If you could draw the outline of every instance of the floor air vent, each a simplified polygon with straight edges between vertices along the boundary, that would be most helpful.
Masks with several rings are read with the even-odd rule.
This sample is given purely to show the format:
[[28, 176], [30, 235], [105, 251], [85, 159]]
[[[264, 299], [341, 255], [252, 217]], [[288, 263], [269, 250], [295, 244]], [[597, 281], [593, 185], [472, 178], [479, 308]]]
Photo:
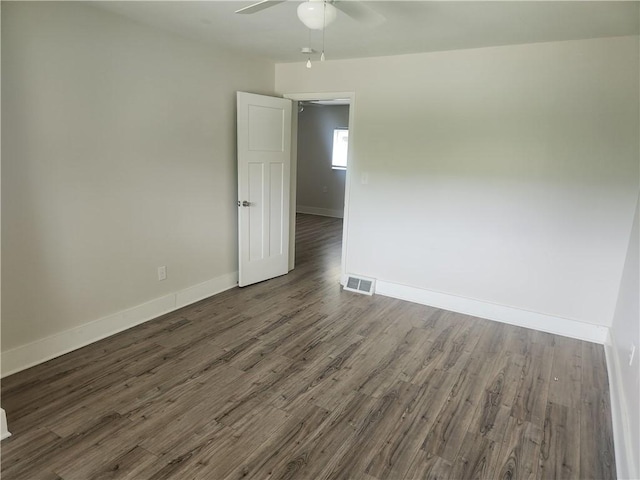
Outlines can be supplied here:
[[375, 280], [357, 276], [349, 275], [346, 283], [343, 289], [349, 291], [369, 295], [373, 295], [374, 291], [375, 284]]

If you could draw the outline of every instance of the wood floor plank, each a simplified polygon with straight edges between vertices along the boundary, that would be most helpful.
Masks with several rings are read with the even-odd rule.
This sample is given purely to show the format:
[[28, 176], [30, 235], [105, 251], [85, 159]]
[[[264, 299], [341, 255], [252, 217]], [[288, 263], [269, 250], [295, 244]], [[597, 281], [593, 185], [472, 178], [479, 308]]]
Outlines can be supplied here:
[[319, 391], [333, 388], [334, 381], [332, 377], [335, 372], [339, 371], [342, 367], [357, 350], [361, 345], [364, 340], [361, 339], [345, 347], [339, 354], [331, 357], [327, 356], [322, 361], [314, 360], [311, 364], [307, 364], [306, 373], [297, 377], [293, 380], [285, 381], [276, 391], [276, 396], [272, 400], [273, 404], [289, 411], [293, 411], [299, 408], [304, 408], [305, 403], [311, 403]]
[[281, 354], [293, 360], [310, 360], [319, 355], [330, 355], [338, 350], [344, 349], [350, 344], [365, 337], [356, 333], [362, 323], [362, 319], [368, 317], [367, 313], [373, 309], [363, 309], [347, 305], [343, 309], [335, 312], [327, 317], [327, 322], [315, 329], [307, 332], [298, 338], [296, 342], [281, 350]]
[[13, 436], [2, 442], [2, 478], [12, 480], [125, 478], [146, 479], [353, 479], [370, 480], [496, 478], [615, 478], [607, 370], [601, 346], [376, 295], [366, 296], [343, 291], [340, 286], [341, 221], [337, 219], [297, 215], [296, 268], [287, 275], [244, 288], [234, 288], [2, 380], [2, 398]]
[[[461, 326], [461, 324], [451, 322], [442, 321], [447, 327], [437, 332], [437, 336], [435, 337], [428, 350], [424, 352], [421, 360], [418, 364], [418, 369], [411, 379], [411, 382], [418, 385], [429, 381], [435, 370], [441, 369], [446, 370], [446, 365], [451, 364], [447, 360], [451, 358], [449, 351], [454, 348], [451, 341]], [[459, 364], [464, 365], [469, 357], [461, 355], [463, 358], [458, 360]], [[438, 318], [447, 317], [444, 315]]]
[[449, 462], [437, 456], [428, 458], [418, 455], [412, 463], [403, 480], [443, 480], [452, 478], [451, 473], [452, 466]]
[[195, 408], [187, 409], [177, 416], [166, 418], [139, 421], [134, 423], [138, 439], [135, 443], [156, 456], [165, 458], [178, 451], [195, 435], [200, 435], [217, 431], [225, 427], [214, 420], [210, 405], [204, 402]]
[[[161, 418], [165, 415], [171, 415], [192, 407], [206, 400], [212, 402], [210, 408], [217, 408], [227, 400], [235, 390], [250, 380], [244, 372], [237, 372], [230, 369], [225, 369], [208, 374], [204, 379], [200, 376], [201, 382], [193, 381], [179, 380], [177, 386], [163, 390], [149, 392], [149, 396], [144, 396], [123, 407], [120, 413], [133, 420], [140, 419]], [[223, 395], [212, 396], [212, 385]], [[207, 379], [217, 383], [206, 383]]]
[[580, 477], [586, 479], [603, 479], [616, 478], [615, 459], [612, 433], [610, 400], [607, 373], [607, 369], [593, 368], [593, 366], [604, 363], [604, 348], [600, 345], [584, 342], [582, 346], [582, 400], [580, 414], [580, 437], [581, 441], [580, 456]]
[[554, 355], [548, 397], [548, 401], [558, 405], [564, 405], [571, 408], [579, 408], [581, 400], [582, 378], [582, 342], [564, 337], [557, 337], [555, 341]]
[[518, 390], [520, 380], [525, 361], [523, 356], [509, 353], [496, 359], [496, 365], [494, 376], [489, 381], [482, 395], [482, 400], [478, 404], [469, 428], [470, 432], [484, 436], [491, 440], [501, 443]]
[[[114, 383], [122, 382], [126, 376], [123, 371], [111, 371], [107, 372], [95, 373], [95, 377], [90, 377], [85, 381], [78, 381], [76, 385], [70, 385], [66, 388], [58, 389], [47, 398], [42, 400], [38, 403], [30, 403], [30, 408], [27, 414], [22, 410], [12, 421], [12, 429], [19, 431], [33, 425], [39, 425], [50, 420], [57, 415], [63, 415], [75, 406], [77, 402], [82, 402], [96, 397], [109, 388]], [[57, 398], [62, 400], [56, 402], [51, 402], [50, 398]]]
[[138, 446], [128, 449], [124, 448], [124, 453], [114, 457], [98, 445], [84, 452], [82, 458], [75, 458], [65, 465], [57, 470], [57, 474], [66, 480], [89, 480], [126, 479], [135, 480], [144, 475], [148, 476], [159, 470], [158, 457]]
[[468, 432], [464, 440], [451, 469], [450, 478], [457, 479], [483, 479], [496, 478], [495, 473], [500, 447], [500, 443], [496, 443], [481, 435]]
[[[436, 420], [439, 412], [447, 401], [454, 384], [455, 377], [440, 371], [434, 375], [431, 382], [420, 385], [414, 396], [409, 397], [401, 418], [392, 427], [387, 429], [386, 436], [381, 434], [383, 440], [376, 454], [367, 467], [366, 472], [378, 478], [401, 478], [406, 474], [416, 455], [423, 457], [433, 457], [433, 455], [424, 455], [424, 451], [420, 450], [424, 439], [424, 433], [429, 432]], [[415, 462], [415, 467], [422, 469], [424, 465], [430, 465], [429, 461], [421, 462], [422, 458]]]
[[385, 433], [396, 427], [397, 423], [402, 422], [409, 406], [413, 404], [420, 391], [418, 387], [408, 382], [396, 381], [386, 392], [382, 397], [378, 398], [368, 416], [355, 433], [352, 442], [345, 442], [340, 450], [335, 456], [335, 461], [321, 472], [320, 478], [345, 479], [355, 478], [367, 469], [367, 467], [383, 448], [385, 441], [384, 437]]
[[177, 448], [168, 454], [162, 457], [162, 467], [147, 478], [156, 480], [162, 480], [186, 478], [183, 473], [206, 452], [208, 448], [215, 448], [221, 445], [234, 435], [234, 429], [217, 424], [215, 428], [194, 434]]
[[258, 478], [267, 478], [270, 474], [271, 467], [280, 457], [286, 451], [294, 448], [308, 438], [327, 419], [329, 411], [311, 405], [305, 410], [305, 414], [302, 418], [290, 417], [272, 436], [269, 441], [265, 442], [243, 461], [237, 463], [236, 467], [224, 478], [228, 480], [238, 480], [254, 476]]
[[51, 448], [60, 440], [60, 437], [46, 428], [34, 428], [21, 435], [14, 435], [2, 441], [1, 449], [2, 457], [2, 468], [4, 472], [17, 465], [31, 463], [34, 457], [38, 456], [44, 451]]
[[551, 371], [554, 349], [542, 344], [532, 343], [530, 351], [525, 356], [525, 361], [522, 371], [521, 380], [517, 388], [518, 392], [515, 399], [512, 410], [512, 415], [523, 422], [531, 422], [542, 428], [544, 421], [548, 394], [550, 386]]
[[55, 471], [57, 467], [63, 465], [82, 454], [93, 445], [106, 437], [115, 435], [120, 431], [126, 430], [130, 426], [130, 422], [125, 418], [115, 413], [95, 420], [81, 429], [72, 436], [49, 443], [28, 461], [15, 463], [5, 469], [3, 463], [2, 479], [20, 479], [32, 478], [44, 474], [48, 474]]
[[235, 467], [238, 462], [244, 460], [286, 422], [289, 417], [286, 413], [272, 407], [257, 406], [254, 412], [249, 413], [242, 424], [233, 429], [233, 433], [225, 435], [220, 441], [213, 442], [206, 446], [197, 454], [193, 457], [192, 461], [183, 463], [183, 468], [178, 471], [174, 471], [174, 475], [178, 472], [181, 478], [208, 480], [213, 478], [220, 479], [228, 475]]
[[[268, 470], [272, 479], [286, 479], [299, 477], [306, 478], [319, 478], [320, 472], [331, 469], [335, 463], [341, 460], [340, 452], [349, 447], [362, 429], [366, 427], [367, 420], [375, 410], [378, 400], [355, 392], [355, 394], [344, 399], [348, 400], [336, 406], [320, 426], [302, 442], [270, 463]], [[246, 478], [258, 479], [263, 477], [256, 472]]]
[[569, 407], [549, 402], [546, 411], [539, 469], [540, 469], [539, 478], [580, 479], [580, 423], [579, 410]]
[[421, 448], [427, 456], [437, 456], [446, 460], [450, 463], [454, 462], [461, 447], [476, 407], [476, 403], [488, 381], [486, 377], [487, 373], [492, 371], [491, 365], [496, 362], [496, 357], [491, 358], [488, 365], [480, 362], [473, 356], [458, 375], [445, 404], [439, 412], [433, 427], [426, 435]]
[[496, 465], [494, 478], [506, 479], [536, 479], [538, 472], [540, 449], [542, 444], [543, 434], [542, 430], [536, 425], [529, 422], [523, 422], [514, 417], [511, 417], [505, 433]]

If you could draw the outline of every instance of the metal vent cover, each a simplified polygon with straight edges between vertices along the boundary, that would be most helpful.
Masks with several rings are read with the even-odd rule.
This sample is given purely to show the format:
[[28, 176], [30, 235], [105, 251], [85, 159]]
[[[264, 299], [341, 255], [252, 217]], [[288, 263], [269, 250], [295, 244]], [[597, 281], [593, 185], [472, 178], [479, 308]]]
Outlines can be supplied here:
[[343, 289], [349, 291], [369, 295], [373, 295], [375, 287], [375, 280], [373, 279], [353, 275], [349, 275]]

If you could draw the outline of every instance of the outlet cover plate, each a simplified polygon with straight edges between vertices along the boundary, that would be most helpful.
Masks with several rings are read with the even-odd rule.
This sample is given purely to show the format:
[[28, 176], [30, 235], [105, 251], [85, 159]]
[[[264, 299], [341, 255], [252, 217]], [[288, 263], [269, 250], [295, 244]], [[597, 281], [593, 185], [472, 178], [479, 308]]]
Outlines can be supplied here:
[[167, 277], [166, 266], [161, 266], [157, 268], [158, 280], [160, 281], [165, 280]]

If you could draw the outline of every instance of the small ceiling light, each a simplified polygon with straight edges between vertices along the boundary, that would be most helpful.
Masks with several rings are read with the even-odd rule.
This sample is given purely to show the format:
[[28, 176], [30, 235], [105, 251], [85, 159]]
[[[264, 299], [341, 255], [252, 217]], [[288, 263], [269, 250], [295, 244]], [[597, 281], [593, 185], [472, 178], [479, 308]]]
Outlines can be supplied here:
[[302, 23], [310, 29], [321, 30], [330, 24], [336, 19], [337, 11], [333, 5], [322, 0], [310, 0], [299, 5], [297, 9], [298, 16]]
[[303, 47], [300, 52], [308, 57], [306, 64], [307, 69], [312, 67], [311, 60], [311, 55], [317, 52], [313, 49], [309, 47]]

